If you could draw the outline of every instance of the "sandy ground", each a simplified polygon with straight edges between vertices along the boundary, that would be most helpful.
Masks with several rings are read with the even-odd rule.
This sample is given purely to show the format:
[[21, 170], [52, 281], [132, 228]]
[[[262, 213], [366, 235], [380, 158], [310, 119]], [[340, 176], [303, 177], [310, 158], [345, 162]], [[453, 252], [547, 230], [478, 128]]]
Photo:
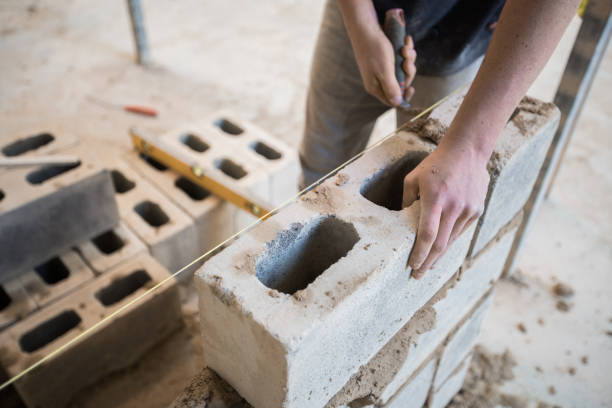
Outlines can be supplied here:
[[[94, 2], [82, 0], [30, 1], [3, 0], [0, 5], [0, 143], [16, 135], [52, 126], [68, 129], [93, 146], [100, 143], [128, 148], [127, 128], [136, 124], [158, 132], [197, 119], [220, 108], [228, 108], [256, 123], [293, 146], [297, 146], [301, 132], [309, 66], [323, 4], [321, 0], [273, 0], [254, 2], [239, 0], [231, 2], [147, 0], [143, 2], [155, 65], [146, 70], [133, 64], [132, 41], [125, 2]], [[543, 204], [520, 261], [520, 281], [505, 281], [499, 286], [493, 310], [489, 313], [480, 341], [496, 353], [510, 348], [516, 358], [515, 379], [505, 384], [502, 390], [528, 398], [535, 407], [537, 400], [566, 406], [612, 406], [612, 397], [607, 370], [612, 363], [612, 308], [608, 293], [612, 283], [612, 224], [608, 218], [612, 202], [612, 141], [605, 132], [612, 124], [612, 54], [607, 52], [561, 172], [548, 200]], [[163, 407], [170, 403], [202, 365], [196, 309], [192, 298], [185, 308], [185, 326], [130, 369], [115, 375], [78, 395], [74, 405], [92, 407]], [[532, 89], [532, 95], [551, 100], [579, 22], [575, 20], [557, 53]], [[92, 97], [114, 104], [139, 103], [156, 107], [161, 113], [157, 119], [139, 117], [94, 101]], [[575, 289], [568, 312], [558, 311], [550, 287], [559, 280]], [[389, 111], [377, 123], [375, 138], [393, 130], [394, 114]]]

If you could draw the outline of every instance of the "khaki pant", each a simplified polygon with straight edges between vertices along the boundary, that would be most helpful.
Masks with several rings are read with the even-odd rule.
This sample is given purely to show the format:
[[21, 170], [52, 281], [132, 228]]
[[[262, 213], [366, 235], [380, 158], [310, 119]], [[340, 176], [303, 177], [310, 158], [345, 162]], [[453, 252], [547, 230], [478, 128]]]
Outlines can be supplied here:
[[[306, 123], [299, 151], [302, 173], [300, 184], [302, 188], [309, 185], [365, 149], [377, 118], [390, 108], [365, 91], [347, 32], [344, 25], [341, 13], [335, 0], [328, 0], [325, 10], [318, 38], [310, 75], [310, 86], [307, 98], [306, 115]], [[476, 74], [482, 58], [453, 75], [442, 77], [429, 77], [417, 75], [413, 83], [415, 93], [410, 103], [412, 107], [419, 111], [431, 105], [460, 86], [472, 81]], [[401, 110], [397, 111], [398, 126], [411, 118]]]

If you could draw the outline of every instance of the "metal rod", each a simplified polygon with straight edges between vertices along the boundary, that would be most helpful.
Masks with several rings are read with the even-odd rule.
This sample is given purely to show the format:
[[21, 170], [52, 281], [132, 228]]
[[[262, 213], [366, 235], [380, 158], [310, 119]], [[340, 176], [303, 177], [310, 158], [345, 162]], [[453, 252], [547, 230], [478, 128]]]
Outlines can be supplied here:
[[136, 58], [138, 63], [142, 65], [148, 65], [150, 61], [150, 55], [144, 22], [144, 20], [140, 0], [127, 0], [130, 16], [136, 51]]
[[566, 150], [599, 66], [609, 42], [612, 29], [612, 3], [608, 0], [590, 0], [585, 10], [582, 23], [556, 94], [554, 100], [561, 112], [560, 122], [531, 194], [524, 208], [524, 216], [505, 264], [504, 271], [504, 276], [509, 276], [515, 267], [519, 253], [532, 224], [535, 215], [542, 201], [547, 195], [547, 187], [551, 187], [554, 176], [562, 161]]

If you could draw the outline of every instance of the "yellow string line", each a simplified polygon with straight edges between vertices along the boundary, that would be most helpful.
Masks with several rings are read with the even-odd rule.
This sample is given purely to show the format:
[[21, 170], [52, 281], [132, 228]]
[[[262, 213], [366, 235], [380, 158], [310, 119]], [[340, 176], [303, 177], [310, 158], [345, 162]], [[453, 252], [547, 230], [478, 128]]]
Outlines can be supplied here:
[[[232, 235], [179, 270], [161, 281], [145, 292], [125, 304], [115, 311], [86, 330], [42, 358], [21, 372], [0, 385], [0, 390], [4, 389], [55, 356], [104, 323], [118, 315], [122, 312], [138, 302], [145, 297], [195, 264], [204, 259], [246, 231], [260, 223], [264, 217], [268, 218], [267, 214], [264, 215], [249, 225], [238, 232]], [[384, 142], [406, 126], [434, 109], [450, 97], [454, 95], [467, 85], [462, 85], [421, 112], [383, 138], [337, 167], [310, 185], [283, 202], [278, 206], [269, 212], [272, 215], [296, 200], [303, 194], [322, 182], [337, 172]]]

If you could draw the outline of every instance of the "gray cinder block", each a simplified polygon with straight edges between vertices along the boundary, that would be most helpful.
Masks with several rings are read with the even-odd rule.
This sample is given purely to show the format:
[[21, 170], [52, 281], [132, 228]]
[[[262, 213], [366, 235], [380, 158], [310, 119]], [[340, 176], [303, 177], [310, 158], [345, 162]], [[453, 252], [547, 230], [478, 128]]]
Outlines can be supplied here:
[[[200, 255], [204, 253], [229, 237], [234, 232], [233, 223], [233, 217], [235, 210], [231, 204], [223, 201], [198, 185], [166, 168], [151, 163], [151, 159], [140, 155], [133, 151], [125, 155], [125, 161], [148, 181], [156, 186], [160, 191], [193, 219], [197, 235], [197, 248]], [[196, 138], [195, 134], [190, 134], [190, 138]]]
[[463, 234], [430, 272], [420, 282], [410, 278], [406, 263], [414, 241], [419, 212], [419, 203], [402, 210], [397, 207], [396, 179], [401, 178], [431, 150], [432, 146], [410, 133], [402, 133], [384, 143], [293, 204], [250, 231], [205, 264], [196, 276], [200, 300], [200, 309], [205, 358], [208, 364], [254, 406], [275, 406], [298, 407], [323, 406], [363, 364], [367, 363], [454, 274], [465, 258], [473, 230]]
[[[183, 126], [161, 135], [160, 139], [167, 150], [189, 162], [202, 168], [205, 174], [210, 174], [222, 183], [236, 191], [244, 191], [264, 202], [268, 202], [270, 198], [269, 168], [255, 161], [251, 155], [237, 139], [244, 137], [244, 131], [234, 136], [222, 132], [207, 120]], [[233, 232], [238, 231], [252, 224], [257, 219], [250, 214], [230, 204], [229, 208], [233, 221]], [[232, 122], [226, 121], [228, 129], [239, 128]], [[201, 143], [205, 145], [207, 149], [202, 149]]]
[[444, 408], [459, 391], [462, 386], [471, 361], [471, 354], [456, 367], [449, 377], [438, 389], [431, 393], [427, 406], [429, 408]]
[[[173, 274], [191, 262], [201, 254], [198, 248], [198, 243], [196, 227], [190, 217], [130, 166], [121, 157], [122, 153], [114, 149], [101, 146], [96, 149], [90, 148], [80, 154], [86, 155], [96, 162], [106, 167], [113, 177], [113, 187], [121, 219], [146, 245], [152, 255]], [[180, 276], [189, 275], [189, 270]]]
[[20, 281], [28, 294], [36, 303], [39, 307], [43, 307], [70, 293], [83, 284], [93, 279], [94, 275], [92, 271], [84, 262], [74, 250], [70, 250], [52, 258], [19, 276]]
[[104, 318], [116, 312], [123, 306], [169, 276], [168, 271], [148, 255], [142, 255], [100, 276], [66, 297], [36, 312], [0, 334], [0, 362], [10, 377], [16, 375], [60, 347], [65, 347], [15, 383], [16, 389], [29, 407], [64, 407], [77, 391], [91, 384], [111, 372], [125, 368], [137, 361], [146, 351], [181, 325], [181, 311], [177, 283], [170, 279], [154, 293], [120, 311], [110, 319], [98, 324]]
[[439, 363], [434, 382], [434, 388], [439, 389], [446, 380], [450, 377], [452, 373], [464, 358], [472, 351], [479, 333], [482, 322], [487, 312], [492, 304], [494, 292], [492, 292], [483, 299], [467, 321], [450, 337], [445, 346]]
[[0, 189], [3, 193], [3, 197], [0, 201], [0, 279], [19, 274], [40, 264], [78, 243], [112, 228], [118, 223], [119, 215], [109, 172], [86, 158], [79, 155], [72, 149], [61, 150], [62, 154], [75, 155], [81, 158], [80, 164], [71, 166], [46, 166], [38, 168], [19, 168], [3, 171], [0, 175]]
[[[296, 150], [290, 147], [261, 128], [249, 121], [239, 118], [237, 114], [226, 111], [221, 111], [209, 116], [208, 123], [212, 124], [217, 134], [225, 135], [227, 139], [235, 140], [240, 148], [235, 154], [239, 157], [249, 157], [259, 168], [263, 169], [268, 180], [269, 191], [267, 200], [274, 205], [278, 205], [296, 194], [300, 169]], [[228, 123], [244, 131], [236, 136], [224, 132], [222, 128], [227, 127]]]
[[436, 367], [437, 361], [436, 359], [432, 359], [411, 379], [405, 384], [387, 405], [384, 406], [387, 408], [422, 408], [427, 400], [431, 386]]

